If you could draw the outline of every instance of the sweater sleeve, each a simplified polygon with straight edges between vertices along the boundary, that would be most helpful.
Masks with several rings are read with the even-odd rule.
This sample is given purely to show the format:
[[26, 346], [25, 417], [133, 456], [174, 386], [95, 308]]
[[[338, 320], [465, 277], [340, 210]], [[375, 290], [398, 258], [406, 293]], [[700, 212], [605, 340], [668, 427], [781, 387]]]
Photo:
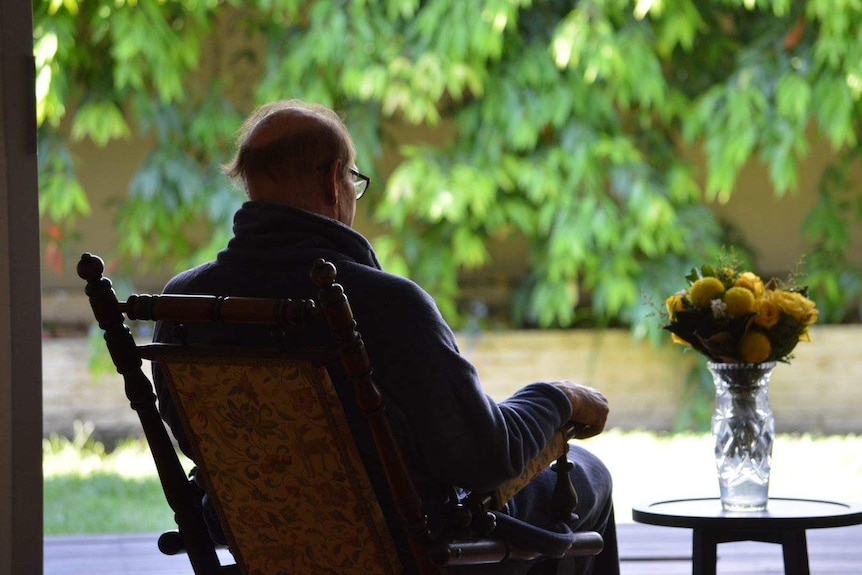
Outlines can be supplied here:
[[[371, 298], [361, 285], [345, 286], [354, 308], [359, 330], [365, 339], [374, 367], [375, 378], [408, 425], [411, 445], [433, 479], [470, 490], [487, 491], [522, 473], [527, 463], [539, 453], [557, 430], [571, 417], [571, 406], [563, 391], [548, 383], [531, 383], [498, 404], [482, 390], [475, 367], [459, 353], [454, 335], [443, 319], [430, 296], [409, 280], [381, 274], [388, 278], [383, 282], [375, 282], [375, 297]], [[377, 301], [378, 305], [368, 305], [368, 301]], [[361, 292], [358, 297], [353, 288]]]

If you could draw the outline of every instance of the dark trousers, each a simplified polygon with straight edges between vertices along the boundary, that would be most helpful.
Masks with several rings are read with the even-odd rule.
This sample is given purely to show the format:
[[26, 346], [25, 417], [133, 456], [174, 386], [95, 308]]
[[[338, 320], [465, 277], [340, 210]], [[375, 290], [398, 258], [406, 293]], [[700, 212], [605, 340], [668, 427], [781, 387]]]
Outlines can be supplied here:
[[[595, 531], [602, 535], [605, 549], [596, 557], [579, 557], [562, 560], [545, 560], [536, 562], [508, 561], [504, 563], [455, 568], [447, 569], [451, 575], [619, 575], [619, 559], [612, 499], [612, 483], [609, 471], [597, 457], [580, 447], [571, 445], [568, 456], [575, 464], [572, 474], [572, 480], [578, 495], [578, 506], [575, 511], [579, 518], [572, 526], [575, 531]], [[509, 514], [534, 525], [542, 527], [549, 525], [554, 514], [550, 504], [556, 479], [554, 471], [546, 470], [510, 501], [504, 510]]]

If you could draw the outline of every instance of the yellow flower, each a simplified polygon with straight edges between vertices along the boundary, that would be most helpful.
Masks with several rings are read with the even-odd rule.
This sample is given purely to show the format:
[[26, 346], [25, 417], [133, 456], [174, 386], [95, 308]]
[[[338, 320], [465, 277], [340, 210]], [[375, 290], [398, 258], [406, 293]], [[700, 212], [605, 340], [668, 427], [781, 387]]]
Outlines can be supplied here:
[[696, 280], [691, 286], [689, 290], [689, 298], [693, 305], [699, 308], [709, 308], [712, 300], [720, 296], [724, 291], [724, 284], [717, 278], [709, 276]]
[[752, 272], [742, 272], [734, 281], [734, 286], [744, 287], [750, 290], [754, 294], [755, 298], [764, 295], [765, 287], [761, 278]]
[[728, 314], [732, 317], [740, 317], [755, 312], [755, 297], [752, 291], [745, 287], [740, 287], [731, 287], [724, 295], [724, 303], [726, 304]]
[[756, 310], [757, 314], [754, 320], [756, 324], [766, 329], [768, 329], [776, 325], [781, 315], [781, 310], [775, 302], [774, 304], [768, 292], [762, 297], [757, 299], [756, 304]]
[[672, 333], [673, 342], [691, 347], [714, 361], [737, 361], [756, 364], [771, 360], [790, 361], [797, 342], [810, 340], [810, 326], [818, 321], [819, 313], [814, 302], [805, 295], [806, 290], [774, 280], [764, 283], [760, 276], [751, 271], [742, 271], [727, 265], [705, 265], [692, 269], [686, 277], [689, 283], [688, 290], [675, 293], [665, 300], [670, 325], [664, 327]]
[[677, 293], [667, 298], [666, 302], [666, 306], [668, 314], [670, 321], [676, 321], [676, 313], [685, 309], [683, 304], [684, 299], [683, 294]]
[[767, 336], [761, 332], [752, 330], [744, 334], [740, 341], [740, 354], [743, 361], [747, 363], [760, 363], [766, 360], [769, 356], [772, 350], [771, 344]]
[[678, 344], [691, 347], [690, 346], [691, 344], [677, 335], [673, 333], [671, 335], [672, 342]]
[[809, 326], [817, 321], [819, 313], [815, 306], [815, 303], [798, 292], [794, 292], [783, 290], [774, 290], [771, 294], [771, 298], [780, 309], [799, 323], [804, 326]]

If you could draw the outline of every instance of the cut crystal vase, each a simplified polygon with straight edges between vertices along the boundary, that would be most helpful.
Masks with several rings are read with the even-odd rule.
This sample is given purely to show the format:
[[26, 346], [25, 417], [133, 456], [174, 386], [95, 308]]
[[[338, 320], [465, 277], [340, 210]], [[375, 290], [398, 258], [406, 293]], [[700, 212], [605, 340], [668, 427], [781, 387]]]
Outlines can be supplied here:
[[709, 362], [708, 367], [713, 376], [716, 391], [715, 410], [712, 419], [712, 430], [715, 440], [715, 454], [722, 508], [728, 511], [759, 511], [767, 508], [772, 450], [774, 438], [774, 419], [769, 400], [769, 384], [776, 362], [768, 362], [757, 364]]

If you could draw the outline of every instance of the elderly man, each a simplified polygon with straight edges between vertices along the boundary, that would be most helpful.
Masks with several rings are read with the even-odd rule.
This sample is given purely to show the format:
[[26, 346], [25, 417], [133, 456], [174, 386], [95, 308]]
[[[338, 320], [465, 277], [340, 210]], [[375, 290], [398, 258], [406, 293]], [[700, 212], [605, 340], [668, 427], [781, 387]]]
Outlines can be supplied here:
[[[307, 275], [314, 259], [325, 258], [338, 266], [338, 279], [351, 299], [356, 320], [375, 368], [375, 380], [382, 389], [395, 432], [405, 451], [411, 473], [429, 513], [448, 499], [451, 485], [465, 491], [488, 491], [519, 474], [559, 428], [570, 421], [578, 423], [584, 438], [602, 432], [609, 409], [604, 395], [593, 389], [567, 381], [533, 382], [498, 404], [483, 392], [474, 366], [459, 353], [452, 331], [441, 316], [432, 298], [412, 281], [382, 271], [371, 245], [352, 228], [357, 200], [366, 192], [370, 181], [355, 166], [355, 149], [345, 125], [331, 109], [296, 101], [282, 101], [261, 107], [247, 119], [240, 132], [237, 154], [224, 173], [239, 180], [250, 198], [234, 215], [234, 236], [215, 260], [179, 274], [168, 283], [164, 292], [263, 297], [310, 297], [315, 291]], [[565, 573], [617, 574], [618, 566], [609, 474], [601, 462], [580, 447], [571, 446], [570, 456], [577, 464], [572, 478], [580, 497], [577, 530], [597, 530], [605, 537], [606, 549], [597, 559], [570, 560]], [[539, 526], [548, 525], [552, 512], [549, 507], [554, 474], [544, 472], [508, 504], [505, 512]], [[263, 342], [264, 335], [225, 329], [220, 333], [190, 331], [187, 337], [208, 341]], [[186, 453], [190, 453], [159, 373], [155, 373], [161, 411]], [[547, 566], [524, 564], [462, 568], [469, 573], [538, 573]], [[155, 340], [172, 341], [175, 337], [171, 325], [159, 325]]]

